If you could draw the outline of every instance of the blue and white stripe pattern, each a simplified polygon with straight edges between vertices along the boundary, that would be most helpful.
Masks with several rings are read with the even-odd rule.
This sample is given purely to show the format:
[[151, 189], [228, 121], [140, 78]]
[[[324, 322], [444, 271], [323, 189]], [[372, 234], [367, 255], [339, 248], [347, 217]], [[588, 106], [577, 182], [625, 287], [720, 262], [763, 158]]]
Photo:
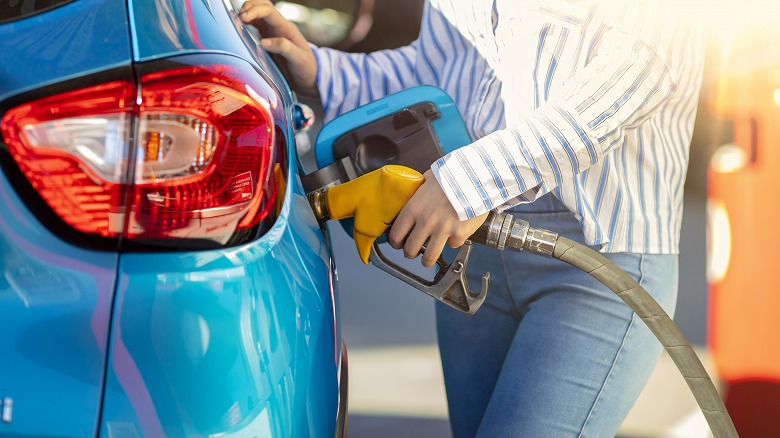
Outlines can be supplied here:
[[683, 187], [703, 65], [704, 37], [697, 27], [677, 16], [666, 0], [431, 0], [426, 4], [419, 38], [407, 47], [365, 54], [348, 54], [328, 49], [314, 48], [318, 63], [318, 85], [324, 104], [326, 121], [372, 100], [414, 85], [427, 84], [443, 88], [455, 101], [475, 142], [436, 161], [431, 168], [462, 219], [531, 200], [551, 191], [579, 218], [587, 242], [610, 252], [677, 253], [682, 213]]

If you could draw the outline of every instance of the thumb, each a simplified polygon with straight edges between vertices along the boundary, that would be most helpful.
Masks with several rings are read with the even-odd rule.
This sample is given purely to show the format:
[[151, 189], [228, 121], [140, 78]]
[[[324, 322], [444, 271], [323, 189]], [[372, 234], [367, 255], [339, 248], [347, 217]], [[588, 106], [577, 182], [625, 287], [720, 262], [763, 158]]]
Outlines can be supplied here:
[[282, 37], [268, 37], [262, 39], [261, 42], [263, 48], [270, 52], [279, 54], [285, 57], [290, 62], [294, 62], [295, 52], [298, 47], [293, 44], [289, 39]]
[[261, 46], [269, 52], [281, 55], [287, 61], [292, 78], [296, 85], [302, 89], [311, 90], [315, 88], [317, 64], [313, 53], [308, 45], [302, 47], [298, 46], [288, 39], [283, 37], [270, 37], [261, 39]]

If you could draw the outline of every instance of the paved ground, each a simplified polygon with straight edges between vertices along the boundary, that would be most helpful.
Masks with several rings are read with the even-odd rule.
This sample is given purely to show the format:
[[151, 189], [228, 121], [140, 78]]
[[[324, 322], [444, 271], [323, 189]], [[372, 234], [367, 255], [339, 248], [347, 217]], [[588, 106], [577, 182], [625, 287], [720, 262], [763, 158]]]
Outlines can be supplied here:
[[[447, 414], [443, 385], [435, 345], [428, 346], [380, 348], [350, 351], [350, 400], [349, 437], [404, 437], [415, 438], [434, 437], [447, 438], [451, 436], [446, 418]], [[682, 378], [670, 358], [663, 355], [648, 385], [621, 428], [619, 434], [623, 438], [634, 437], [696, 438], [708, 436], [708, 428]], [[709, 362], [705, 351], [699, 351], [699, 355], [708, 366]]]

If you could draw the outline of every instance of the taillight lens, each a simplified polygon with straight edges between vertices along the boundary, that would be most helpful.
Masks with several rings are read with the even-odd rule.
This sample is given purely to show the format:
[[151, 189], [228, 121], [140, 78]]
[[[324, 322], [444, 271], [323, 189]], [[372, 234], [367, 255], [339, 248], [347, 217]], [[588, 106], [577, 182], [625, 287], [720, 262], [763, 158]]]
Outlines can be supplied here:
[[2, 134], [12, 156], [33, 187], [60, 218], [79, 231], [109, 237], [116, 234], [109, 225], [110, 211], [119, 209], [124, 203], [123, 178], [127, 177], [127, 158], [131, 126], [133, 86], [128, 82], [116, 81], [49, 97], [19, 106], [7, 112], [2, 121]]
[[2, 132], [11, 154], [23, 173], [50, 207], [65, 223], [82, 232], [111, 238], [120, 236], [135, 241], [151, 242], [194, 238], [225, 245], [236, 232], [254, 227], [274, 210], [277, 193], [271, 173], [274, 156], [274, 125], [271, 111], [273, 91], [254, 71], [231, 64], [202, 66], [184, 66], [140, 75], [140, 93], [131, 82], [118, 81], [60, 94], [13, 108], [3, 117]]

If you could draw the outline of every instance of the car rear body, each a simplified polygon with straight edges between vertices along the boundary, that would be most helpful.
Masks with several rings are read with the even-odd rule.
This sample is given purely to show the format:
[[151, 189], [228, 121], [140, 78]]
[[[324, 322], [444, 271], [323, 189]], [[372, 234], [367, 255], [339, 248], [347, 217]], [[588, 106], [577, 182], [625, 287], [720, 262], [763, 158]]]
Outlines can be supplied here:
[[[303, 193], [297, 173], [293, 126], [293, 98], [278, 70], [257, 44], [258, 35], [242, 25], [235, 12], [241, 5], [231, 1], [79, 0], [36, 11], [21, 1], [19, 16], [0, 22], [0, 117], [3, 121], [0, 165], [0, 407], [9, 412], [8, 421], [0, 421], [0, 436], [129, 436], [333, 436], [339, 427], [340, 373], [344, 372], [331, 253]], [[192, 138], [181, 120], [216, 127], [219, 147], [239, 154], [207, 169], [215, 175], [242, 164], [249, 145], [259, 151], [262, 166], [223, 177], [222, 205], [205, 205], [199, 189], [178, 190], [176, 183], [207, 178], [185, 166], [172, 169], [166, 182], [155, 186], [171, 160], [157, 167], [137, 156], [164, 127]], [[107, 164], [79, 149], [67, 149], [63, 128], [84, 133], [88, 123], [100, 123], [100, 139], [120, 135], [118, 143], [130, 145], [123, 159]], [[86, 184], [85, 189], [64, 188], [62, 197], [48, 187], [60, 184], [58, 163], [67, 161]], [[256, 109], [262, 129], [235, 125], [236, 106]], [[159, 213], [188, 193], [189, 215]], [[98, 207], [75, 208], [61, 199], [70, 197]], [[36, 134], [64, 150], [35, 142]], [[116, 121], [127, 129], [111, 130]]]

